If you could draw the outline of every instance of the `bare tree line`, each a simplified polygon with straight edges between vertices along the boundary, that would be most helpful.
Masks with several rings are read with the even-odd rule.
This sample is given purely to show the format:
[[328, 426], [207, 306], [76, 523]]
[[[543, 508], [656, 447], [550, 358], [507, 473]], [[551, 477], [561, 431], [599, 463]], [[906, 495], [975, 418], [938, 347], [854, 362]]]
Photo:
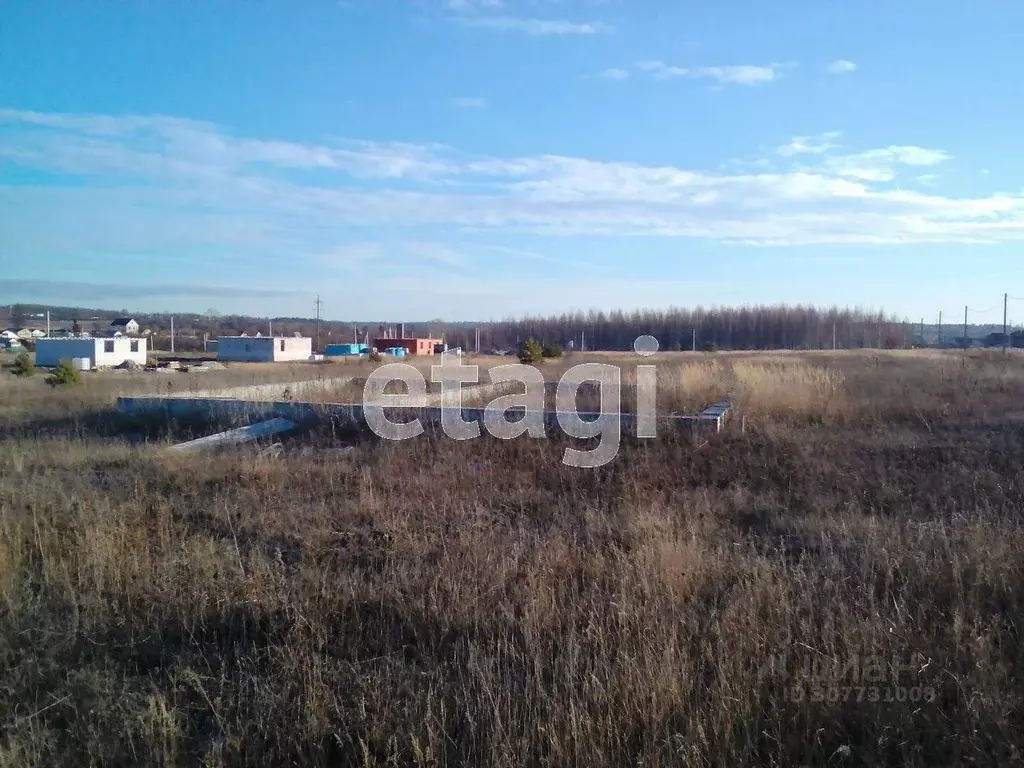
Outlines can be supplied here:
[[[630, 350], [638, 335], [653, 335], [664, 350], [715, 349], [753, 350], [796, 349], [864, 348], [870, 347], [901, 348], [916, 343], [916, 327], [880, 312], [836, 308], [824, 309], [806, 306], [752, 306], [735, 308], [687, 309], [573, 312], [554, 316], [531, 316], [480, 325], [481, 351], [513, 349], [529, 338], [568, 349], [609, 350]], [[448, 332], [449, 343], [473, 350], [475, 343], [475, 327], [461, 326]]]

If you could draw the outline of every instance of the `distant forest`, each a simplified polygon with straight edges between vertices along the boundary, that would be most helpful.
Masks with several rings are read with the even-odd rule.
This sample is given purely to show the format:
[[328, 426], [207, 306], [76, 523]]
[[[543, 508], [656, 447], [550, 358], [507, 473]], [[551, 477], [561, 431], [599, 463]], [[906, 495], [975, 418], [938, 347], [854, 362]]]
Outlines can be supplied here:
[[[923, 344], [962, 342], [963, 326], [952, 323], [941, 329], [903, 322], [894, 317], [855, 309], [826, 309], [804, 306], [754, 306], [734, 308], [676, 308], [661, 310], [571, 312], [555, 316], [511, 318], [495, 322], [405, 322], [406, 335], [443, 337], [449, 345], [475, 350], [478, 332], [481, 351], [513, 351], [529, 338], [568, 349], [629, 350], [639, 335], [654, 335], [663, 350], [716, 349], [830, 349], [834, 342], [837, 348], [901, 348]], [[210, 309], [202, 314], [188, 313], [174, 314], [175, 347], [181, 351], [202, 349], [204, 336], [214, 340], [218, 335], [257, 334], [291, 335], [297, 333], [319, 339], [317, 347], [399, 333], [400, 322], [317, 320], [310, 318], [265, 318], [222, 314]], [[106, 326], [114, 316], [132, 316], [153, 335], [159, 348], [167, 348], [172, 315], [26, 304], [0, 307], [0, 323], [5, 327], [44, 327], [47, 310], [54, 326], [76, 321], [87, 331], [92, 326]], [[1002, 330], [1000, 326], [969, 326], [967, 337], [983, 341]], [[1014, 333], [1014, 345], [1024, 345], [1024, 333]]]
[[[504, 320], [481, 328], [481, 346], [514, 348], [522, 341], [530, 337], [565, 348], [607, 350], [629, 350], [638, 336], [647, 334], [655, 337], [664, 350], [704, 349], [710, 346], [723, 349], [815, 349], [832, 347], [834, 331], [836, 347], [875, 347], [900, 348], [913, 342], [914, 328], [884, 315], [848, 310], [777, 306], [732, 308], [652, 310], [574, 313], [551, 317], [530, 317]], [[472, 347], [475, 341], [463, 332], [454, 336], [465, 346]]]

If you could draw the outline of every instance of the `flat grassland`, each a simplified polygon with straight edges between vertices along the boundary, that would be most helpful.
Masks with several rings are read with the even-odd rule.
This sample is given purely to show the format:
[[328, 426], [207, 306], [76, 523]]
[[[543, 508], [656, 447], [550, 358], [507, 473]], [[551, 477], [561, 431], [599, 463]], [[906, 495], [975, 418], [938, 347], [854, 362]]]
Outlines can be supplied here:
[[[95, 373], [68, 390], [0, 372], [0, 766], [57, 765], [731, 766], [1012, 764], [1024, 758], [1024, 357], [997, 352], [659, 355], [659, 409], [688, 411], [732, 391], [737, 408], [728, 430], [702, 446], [670, 429], [654, 440], [624, 439], [617, 460], [597, 470], [562, 465], [566, 438], [453, 441], [435, 433], [399, 443], [313, 430], [273, 457], [251, 446], [209, 455], [167, 455], [166, 446], [187, 432], [181, 425], [127, 423], [109, 412], [114, 396], [319, 377], [315, 367], [249, 368], [196, 374]], [[596, 355], [586, 359], [621, 363], [626, 381], [638, 356]], [[544, 365], [550, 379], [571, 362]]]

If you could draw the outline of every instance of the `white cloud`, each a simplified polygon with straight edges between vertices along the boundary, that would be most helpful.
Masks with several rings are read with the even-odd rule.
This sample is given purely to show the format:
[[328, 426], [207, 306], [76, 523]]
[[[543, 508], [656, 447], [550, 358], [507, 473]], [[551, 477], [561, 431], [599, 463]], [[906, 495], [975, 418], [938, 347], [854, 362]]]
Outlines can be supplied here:
[[465, 109], [484, 109], [489, 105], [485, 99], [476, 97], [459, 97], [453, 99], [452, 102], [454, 106]]
[[895, 178], [898, 166], [926, 166], [937, 165], [950, 159], [950, 155], [944, 151], [912, 146], [891, 146], [858, 153], [828, 158], [821, 166], [829, 172], [839, 176], [867, 181], [884, 182]]
[[766, 65], [705, 66], [691, 67], [672, 66], [656, 60], [636, 62], [636, 68], [649, 73], [656, 79], [660, 80], [681, 77], [713, 80], [721, 84], [735, 84], [753, 86], [773, 81], [779, 77], [783, 65], [775, 63]]
[[756, 85], [775, 80], [779, 75], [778, 69], [781, 65], [775, 64], [763, 66], [743, 65], [739, 66], [711, 67], [700, 67], [694, 71], [694, 77], [713, 79], [721, 83], [748, 85]]
[[681, 77], [689, 74], [690, 70], [686, 68], [670, 66], [661, 61], [654, 60], [650, 61], [641, 61], [636, 63], [636, 68], [649, 73], [657, 79], [665, 79], [673, 77]]
[[829, 74], [838, 75], [851, 73], [856, 71], [857, 67], [856, 63], [852, 61], [843, 59], [839, 59], [831, 62], [827, 65], [826, 70]]
[[842, 136], [842, 131], [829, 131], [817, 135], [793, 137], [790, 142], [777, 148], [777, 154], [786, 157], [802, 154], [820, 154], [825, 153], [840, 146], [833, 142]]
[[486, 16], [484, 17], [459, 17], [457, 21], [466, 26], [484, 28], [502, 31], [510, 31], [521, 32], [530, 36], [594, 35], [610, 31], [610, 27], [602, 22], [575, 22], [564, 20], [555, 20], [502, 16]]
[[617, 68], [608, 68], [602, 73], [602, 77], [613, 80], [624, 80], [628, 78], [629, 74], [628, 70]]
[[[70, 186], [0, 186], [0, 217], [5, 223], [5, 247], [17, 260], [57, 253], [151, 253], [163, 249], [243, 255], [250, 264], [273, 263], [282, 253], [315, 255], [342, 263], [387, 263], [366, 246], [337, 250], [339, 242], [402, 232], [408, 253], [449, 269], [464, 264], [465, 252], [443, 243], [473, 233], [699, 238], [771, 246], [827, 243], [996, 242], [1024, 239], [1024, 197], [1001, 195], [963, 198], [895, 189], [889, 183], [905, 168], [929, 168], [951, 159], [945, 151], [910, 145], [897, 145], [830, 155], [832, 133], [795, 139], [772, 155], [781, 166], [787, 157], [810, 157], [816, 164], [776, 170], [727, 171], [595, 160], [561, 155], [479, 156], [438, 144], [341, 140], [306, 143], [236, 136], [215, 125], [164, 117], [47, 114], [0, 111], [0, 156], [21, 167], [70, 174], [82, 183]], [[317, 170], [314, 182], [305, 170]]]

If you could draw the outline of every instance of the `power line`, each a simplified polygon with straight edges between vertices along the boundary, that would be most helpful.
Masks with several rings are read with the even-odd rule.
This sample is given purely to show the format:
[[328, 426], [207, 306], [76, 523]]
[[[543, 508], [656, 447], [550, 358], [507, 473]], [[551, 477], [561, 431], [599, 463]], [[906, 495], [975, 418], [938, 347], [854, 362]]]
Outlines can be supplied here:
[[991, 307], [987, 309], [981, 310], [975, 309], [968, 307], [969, 312], [977, 314], [984, 314], [990, 312], [999, 308], [1003, 305], [1001, 301], [1000, 303]]

